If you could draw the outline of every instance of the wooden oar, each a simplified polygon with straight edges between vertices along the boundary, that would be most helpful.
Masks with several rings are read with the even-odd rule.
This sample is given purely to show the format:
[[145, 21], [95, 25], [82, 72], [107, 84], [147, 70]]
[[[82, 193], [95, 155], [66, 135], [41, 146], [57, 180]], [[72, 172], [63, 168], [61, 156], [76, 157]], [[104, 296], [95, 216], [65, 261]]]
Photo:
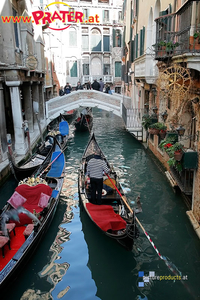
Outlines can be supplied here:
[[[162, 260], [166, 260], [159, 252], [153, 242], [150, 237], [147, 233], [142, 225], [136, 216], [135, 217], [135, 218], [137, 222], [148, 239], [156, 252], [158, 255]], [[132, 214], [133, 212], [133, 211], [129, 205], [126, 200], [122, 195], [118, 189], [115, 185], [114, 183], [108, 174], [106, 174], [109, 179], [111, 182], [113, 186], [116, 190], [128, 208], [131, 212]]]
[[39, 177], [41, 177], [44, 172], [48, 170], [48, 169], [58, 158], [65, 150], [67, 147], [66, 145], [65, 148], [61, 151], [57, 157], [55, 157], [55, 159], [50, 163], [49, 164], [38, 176]]

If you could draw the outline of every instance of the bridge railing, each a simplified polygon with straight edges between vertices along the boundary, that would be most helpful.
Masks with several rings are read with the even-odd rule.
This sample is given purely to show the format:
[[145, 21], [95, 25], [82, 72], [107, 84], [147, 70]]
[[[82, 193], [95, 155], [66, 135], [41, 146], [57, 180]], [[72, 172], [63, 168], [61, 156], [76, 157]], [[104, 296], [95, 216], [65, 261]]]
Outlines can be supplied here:
[[144, 109], [138, 108], [127, 108], [123, 102], [122, 107], [122, 117], [127, 129], [142, 129], [142, 118], [144, 114]]

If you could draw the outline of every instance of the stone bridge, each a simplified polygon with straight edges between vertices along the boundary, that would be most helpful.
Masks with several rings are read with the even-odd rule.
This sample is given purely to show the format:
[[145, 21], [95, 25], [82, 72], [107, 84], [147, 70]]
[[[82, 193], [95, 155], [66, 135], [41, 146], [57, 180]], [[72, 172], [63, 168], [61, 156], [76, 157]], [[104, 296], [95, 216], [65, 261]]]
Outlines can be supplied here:
[[143, 141], [144, 137], [143, 138], [142, 124], [142, 116], [144, 112], [140, 109], [132, 108], [131, 103], [131, 98], [118, 94], [109, 94], [100, 92], [93, 90], [79, 90], [63, 96], [59, 96], [50, 100], [46, 102], [46, 123], [49, 124], [52, 120], [56, 118], [62, 113], [69, 110], [74, 109], [81, 107], [96, 107], [107, 111], [112, 112], [116, 115], [122, 118], [126, 128], [129, 132], [135, 136], [138, 140]]
[[57, 97], [50, 100], [46, 102], [46, 111], [47, 125], [54, 119], [59, 116], [59, 114], [69, 110], [74, 109], [81, 107], [97, 107], [104, 110], [108, 111], [112, 111], [116, 116], [122, 117], [122, 110], [123, 96], [116, 94], [112, 95], [92, 90], [79, 90], [66, 95]]

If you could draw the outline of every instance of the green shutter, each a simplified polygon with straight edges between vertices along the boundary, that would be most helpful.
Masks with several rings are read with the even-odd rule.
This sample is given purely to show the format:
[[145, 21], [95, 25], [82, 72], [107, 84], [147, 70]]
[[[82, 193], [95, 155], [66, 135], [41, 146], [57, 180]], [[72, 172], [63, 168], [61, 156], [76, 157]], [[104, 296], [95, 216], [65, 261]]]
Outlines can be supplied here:
[[135, 41], [133, 41], [135, 40], [131, 41], [131, 62], [134, 62], [134, 53]]
[[138, 56], [138, 34], [136, 34], [135, 41], [135, 58], [139, 57]]
[[121, 62], [115, 62], [115, 77], [121, 77], [121, 68], [122, 70], [121, 66]]
[[144, 51], [145, 37], [145, 27], [143, 25], [143, 34], [142, 47], [143, 51], [142, 49], [144, 55]]
[[143, 53], [142, 52], [142, 48], [143, 34], [143, 30], [140, 30], [140, 57]]
[[[133, 16], [133, 10], [131, 7], [131, 12], [130, 25], [130, 41], [132, 40], [132, 36], [133, 28], [132, 30]], [[132, 6], [132, 1], [131, 4]]]
[[113, 47], [115, 47], [115, 43], [116, 31], [117, 30], [113, 29]]
[[75, 61], [72, 66], [70, 70], [70, 76], [73, 77], [77, 77], [77, 61]]

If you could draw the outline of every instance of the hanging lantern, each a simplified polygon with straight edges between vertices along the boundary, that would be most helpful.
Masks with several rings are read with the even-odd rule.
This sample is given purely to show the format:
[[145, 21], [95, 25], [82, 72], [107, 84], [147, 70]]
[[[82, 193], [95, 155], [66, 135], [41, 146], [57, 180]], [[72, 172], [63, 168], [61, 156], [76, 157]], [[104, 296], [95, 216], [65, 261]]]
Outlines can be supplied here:
[[176, 130], [179, 136], [183, 136], [185, 132], [185, 128], [184, 127], [183, 128], [181, 124]]
[[158, 110], [157, 106], [156, 106], [152, 108], [153, 111], [156, 115], [158, 111]]
[[162, 117], [164, 121], [165, 122], [168, 116], [168, 114], [166, 110], [163, 114], [162, 112]]

